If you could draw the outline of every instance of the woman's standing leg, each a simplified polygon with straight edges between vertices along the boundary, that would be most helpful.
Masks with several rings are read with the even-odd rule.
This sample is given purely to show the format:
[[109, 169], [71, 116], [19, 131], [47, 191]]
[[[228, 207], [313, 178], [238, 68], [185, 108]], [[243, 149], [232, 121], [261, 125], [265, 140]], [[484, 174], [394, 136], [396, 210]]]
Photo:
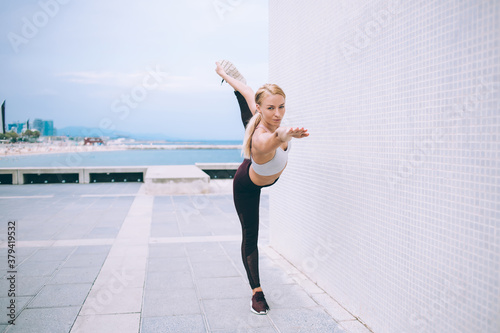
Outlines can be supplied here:
[[253, 294], [252, 298], [251, 307], [252, 312], [259, 314], [265, 314], [270, 310], [260, 286], [259, 265], [258, 240], [259, 228], [259, 212], [261, 187], [256, 185], [251, 181], [249, 176], [250, 160], [245, 159], [236, 172], [233, 182], [233, 198], [235, 206], [242, 228], [242, 238], [241, 251], [242, 259]]
[[247, 159], [239, 169], [235, 177], [235, 184], [233, 194], [234, 203], [242, 228], [242, 238], [241, 251], [242, 259], [247, 275], [252, 290], [260, 287], [260, 281], [258, 263], [258, 246], [259, 220], [260, 188], [256, 187], [244, 186], [246, 175], [245, 175], [248, 164]]

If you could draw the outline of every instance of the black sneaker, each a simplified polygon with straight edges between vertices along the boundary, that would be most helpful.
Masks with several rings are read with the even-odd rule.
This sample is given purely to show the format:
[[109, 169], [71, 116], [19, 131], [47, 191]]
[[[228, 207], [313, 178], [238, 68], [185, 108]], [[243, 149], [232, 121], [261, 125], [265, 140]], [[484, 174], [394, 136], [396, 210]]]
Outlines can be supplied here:
[[269, 309], [269, 307], [265, 299], [263, 292], [256, 292], [253, 296], [251, 302], [251, 311], [256, 314], [260, 315], [264, 315], [268, 313]]

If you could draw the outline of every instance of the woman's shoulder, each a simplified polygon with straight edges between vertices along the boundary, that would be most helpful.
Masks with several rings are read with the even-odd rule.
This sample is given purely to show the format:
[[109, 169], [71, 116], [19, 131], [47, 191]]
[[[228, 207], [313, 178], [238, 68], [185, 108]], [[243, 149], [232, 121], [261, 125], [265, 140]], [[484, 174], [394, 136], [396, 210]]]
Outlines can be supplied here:
[[266, 133], [271, 132], [264, 126], [259, 124], [255, 129], [254, 133], [258, 131], [261, 133]]

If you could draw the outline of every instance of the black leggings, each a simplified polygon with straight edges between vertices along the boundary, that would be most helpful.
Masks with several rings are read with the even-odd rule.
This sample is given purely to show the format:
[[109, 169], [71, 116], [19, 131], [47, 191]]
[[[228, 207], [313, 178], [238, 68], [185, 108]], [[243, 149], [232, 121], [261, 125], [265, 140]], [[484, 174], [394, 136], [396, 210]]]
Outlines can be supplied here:
[[[258, 260], [258, 248], [259, 214], [260, 194], [262, 188], [273, 185], [259, 186], [254, 184], [251, 180], [249, 175], [249, 171], [251, 163], [251, 159], [245, 159], [239, 167], [234, 177], [233, 184], [233, 198], [236, 210], [242, 226], [242, 239], [241, 250], [243, 263], [246, 270], [249, 282], [252, 289], [260, 287]], [[252, 114], [244, 98], [239, 92], [235, 91], [240, 107], [242, 121], [245, 127], [252, 116]]]

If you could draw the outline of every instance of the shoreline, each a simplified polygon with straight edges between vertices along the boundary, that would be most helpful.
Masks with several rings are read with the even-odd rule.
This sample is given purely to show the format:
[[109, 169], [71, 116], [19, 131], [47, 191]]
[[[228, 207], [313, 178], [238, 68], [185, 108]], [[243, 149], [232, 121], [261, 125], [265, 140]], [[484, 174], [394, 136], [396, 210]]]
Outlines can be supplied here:
[[242, 149], [241, 145], [195, 145], [191, 144], [181, 145], [156, 145], [150, 144], [128, 145], [97, 145], [99, 146], [89, 145], [85, 146], [81, 145], [44, 144], [43, 144], [5, 144], [0, 146], [0, 157], [15, 156], [40, 155], [53, 154], [74, 153], [97, 152], [111, 151], [130, 150], [168, 150], [191, 149]]

